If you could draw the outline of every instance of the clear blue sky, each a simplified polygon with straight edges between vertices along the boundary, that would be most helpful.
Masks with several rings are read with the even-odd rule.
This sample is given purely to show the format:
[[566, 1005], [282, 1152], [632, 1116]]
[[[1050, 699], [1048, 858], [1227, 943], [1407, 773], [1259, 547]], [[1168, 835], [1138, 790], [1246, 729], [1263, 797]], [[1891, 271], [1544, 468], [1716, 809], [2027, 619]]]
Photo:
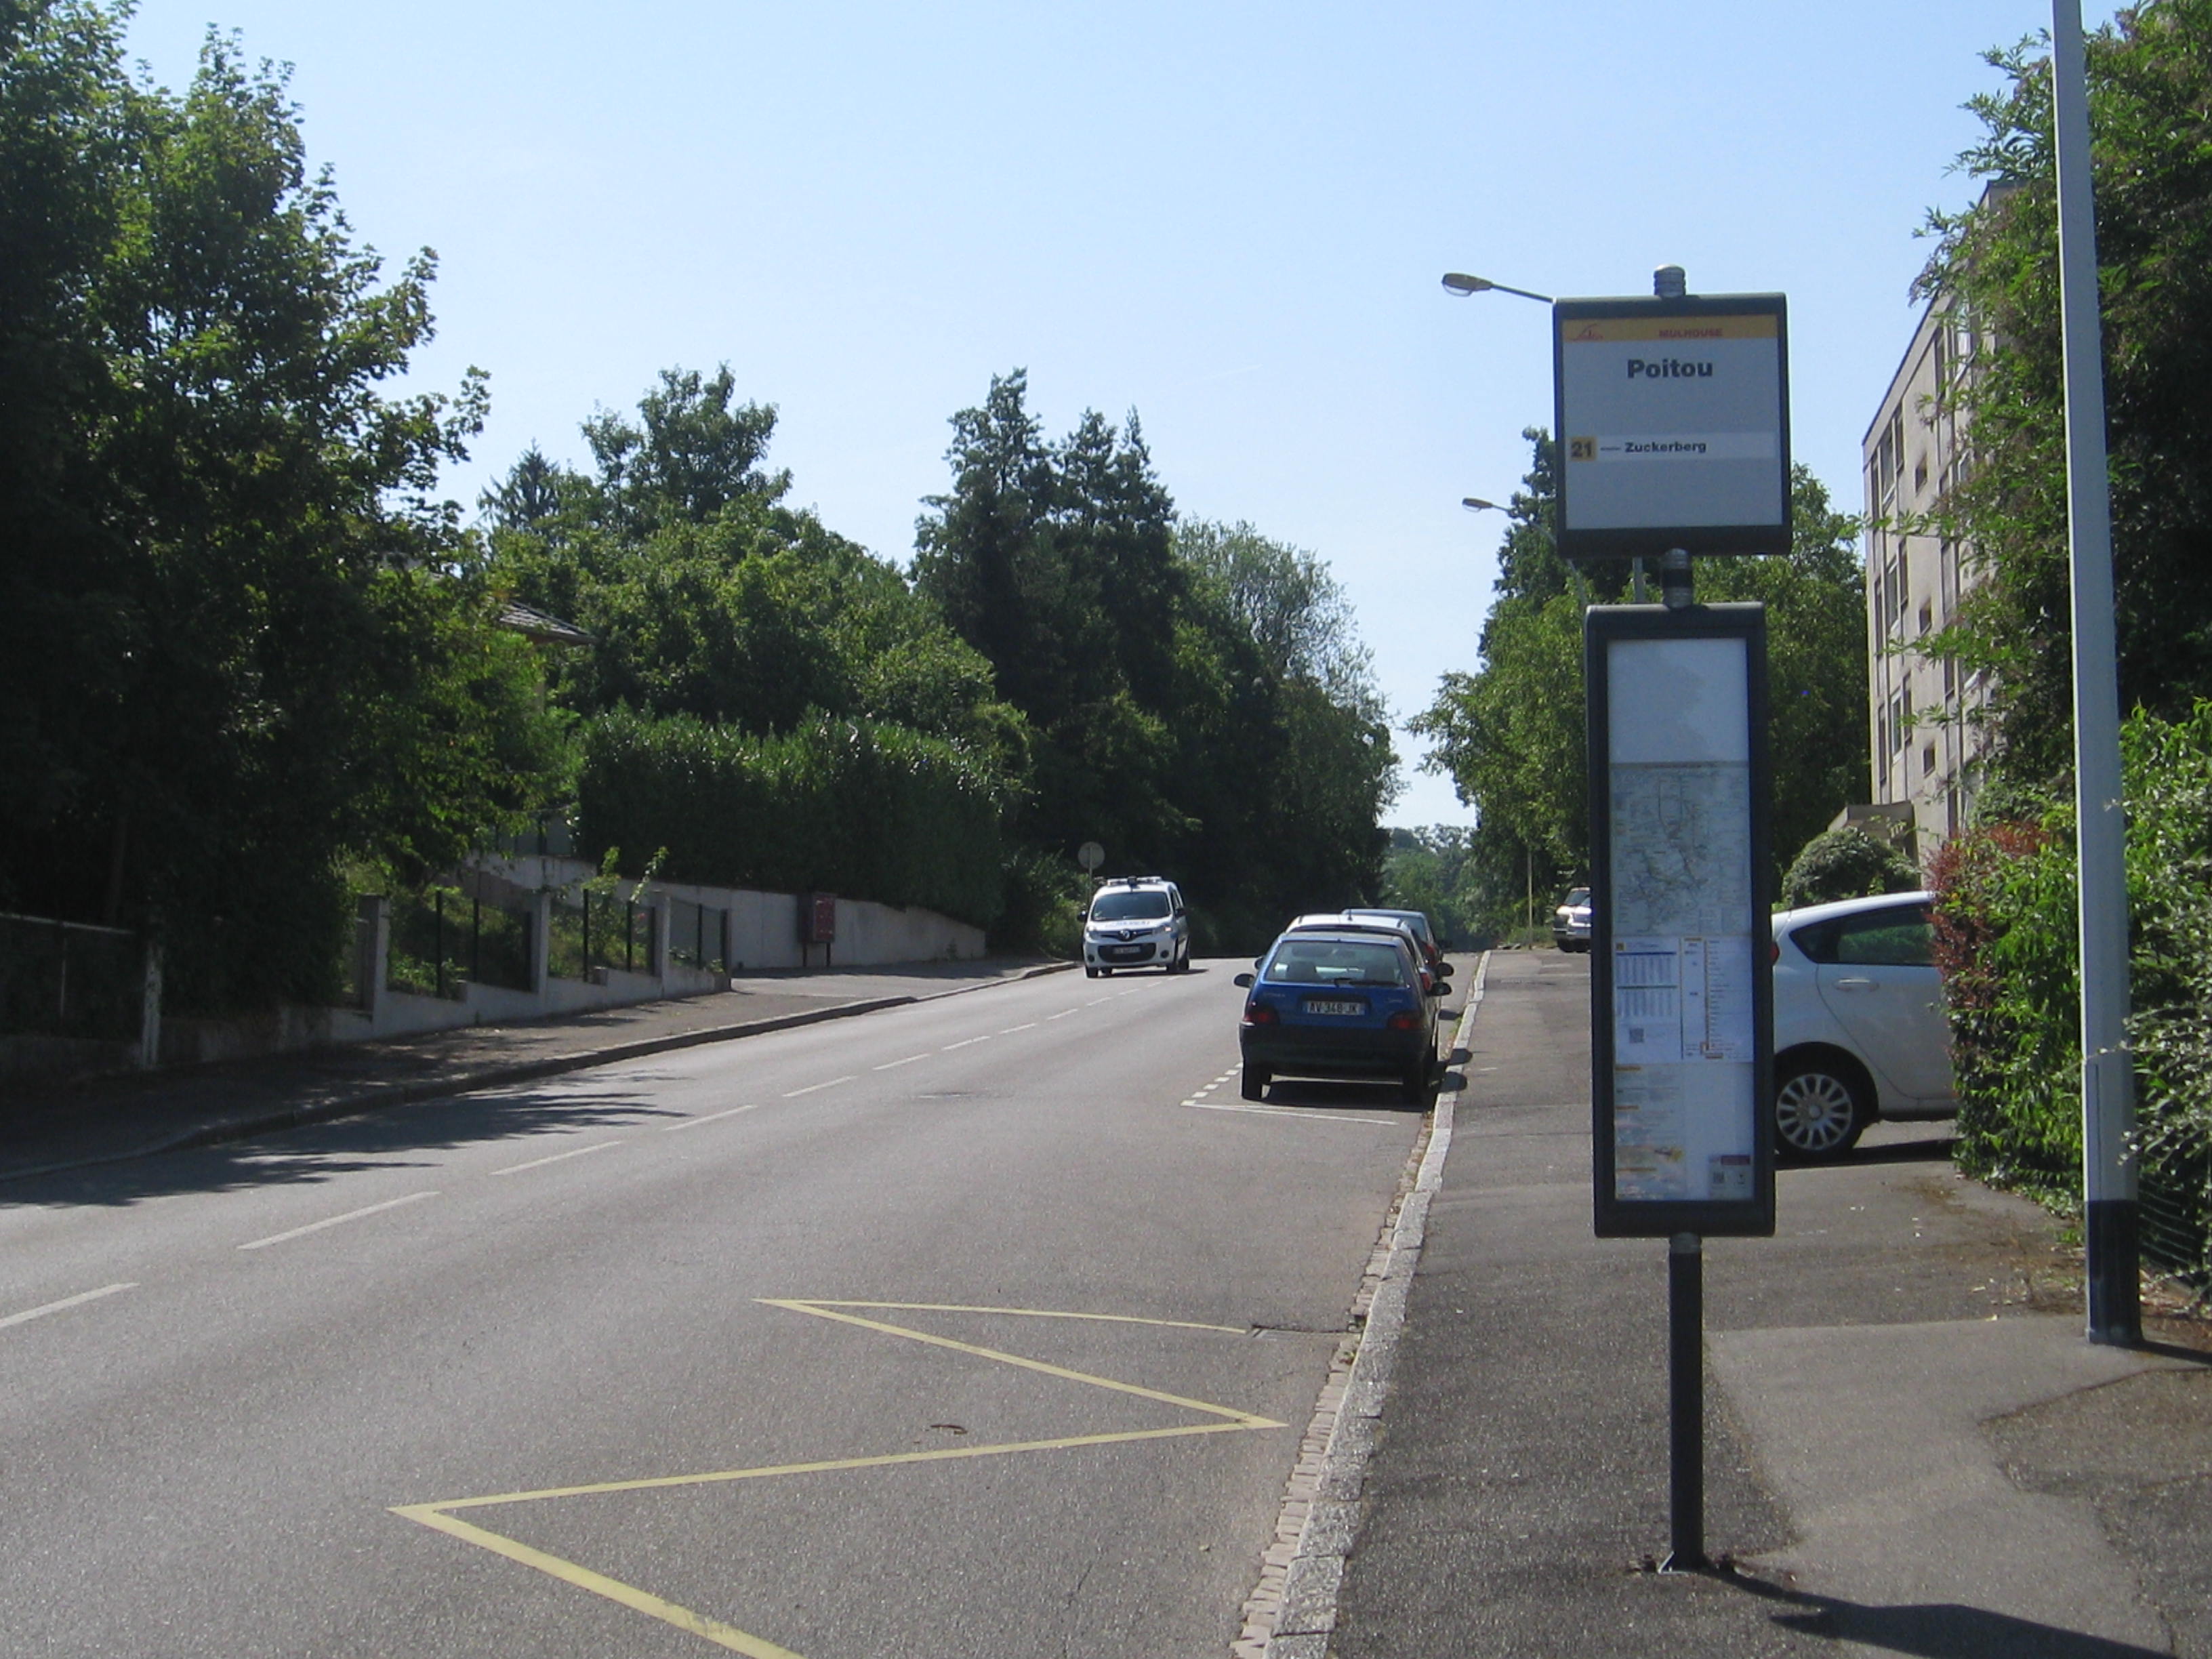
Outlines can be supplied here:
[[[1396, 715], [1425, 708], [1443, 672], [1473, 667], [1500, 520], [1462, 511], [1462, 495], [1504, 499], [1527, 465], [1520, 429], [1550, 418], [1545, 312], [1510, 296], [1447, 297], [1437, 278], [1462, 269], [1548, 294], [1647, 293], [1654, 265], [1684, 264], [1693, 291], [1784, 290], [1790, 297], [1794, 448], [1847, 510], [1858, 508], [1857, 441], [1909, 337], [1923, 211], [1972, 197], [1949, 163], [1977, 131], [1963, 100], [1999, 83], [1978, 54], [2048, 25], [2037, 0], [1869, 0], [1822, 6], [1609, 0], [1587, 4], [979, 3], [444, 0], [331, 7], [292, 0], [143, 0], [131, 45], [165, 84], [183, 85], [208, 24], [240, 30], [249, 55], [290, 62], [313, 160], [329, 164], [356, 231], [394, 261], [422, 245], [437, 250], [439, 340], [416, 361], [419, 383], [451, 386], [471, 363], [491, 373], [492, 420], [450, 492], [466, 503], [533, 440], [558, 459], [583, 459], [577, 426], [598, 405], [628, 409], [662, 368], [732, 366], [742, 396], [781, 410], [772, 457], [831, 527], [904, 562], [921, 497], [944, 488], [948, 416], [981, 398], [992, 374], [1024, 366], [1048, 430], [1064, 433], [1086, 408], [1139, 413], [1158, 468], [1185, 515], [1242, 520], [1322, 555], [1349, 592]], [[1401, 737], [1407, 787], [1392, 822], [1465, 822], [1470, 815]]]

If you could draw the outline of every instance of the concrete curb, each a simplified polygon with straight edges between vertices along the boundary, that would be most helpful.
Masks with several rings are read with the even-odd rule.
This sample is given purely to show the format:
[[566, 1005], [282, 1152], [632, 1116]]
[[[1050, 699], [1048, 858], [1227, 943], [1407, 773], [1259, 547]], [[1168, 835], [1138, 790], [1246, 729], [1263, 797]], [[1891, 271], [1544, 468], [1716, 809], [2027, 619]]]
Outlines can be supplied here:
[[[1451, 1142], [1455, 1102], [1440, 1095], [1425, 1139], [1414, 1148], [1415, 1171], [1371, 1259], [1352, 1309], [1358, 1332], [1340, 1345], [1304, 1436], [1271, 1548], [1263, 1554], [1261, 1581], [1245, 1604], [1242, 1634], [1231, 1649], [1237, 1659], [1324, 1659], [1335, 1622], [1343, 1571], [1358, 1532], [1365, 1468], [1376, 1444], [1431, 1204]], [[1490, 952], [1479, 961], [1452, 1042], [1455, 1051], [1464, 1047], [1483, 998]]]
[[199, 1127], [124, 1151], [0, 1174], [0, 1182], [11, 1182], [220, 1144], [270, 1133], [358, 1115], [423, 1100], [462, 1095], [671, 1051], [864, 1015], [895, 1007], [918, 1005], [1070, 970], [1073, 962], [1046, 963], [1005, 977], [933, 993], [865, 1000], [757, 1020], [630, 1041], [526, 1061], [485, 1066], [456, 1076], [400, 1083], [368, 1085], [335, 1098]]

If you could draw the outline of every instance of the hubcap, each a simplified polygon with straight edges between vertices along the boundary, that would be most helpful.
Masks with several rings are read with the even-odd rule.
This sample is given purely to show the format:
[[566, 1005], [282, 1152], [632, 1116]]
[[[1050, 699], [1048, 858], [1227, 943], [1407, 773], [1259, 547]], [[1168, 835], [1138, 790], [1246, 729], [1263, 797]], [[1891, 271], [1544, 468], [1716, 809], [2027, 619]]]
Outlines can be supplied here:
[[1833, 1151], [1847, 1139], [1856, 1115], [1851, 1094], [1843, 1080], [1824, 1071], [1801, 1073], [1784, 1082], [1778, 1091], [1776, 1107], [1777, 1132], [1793, 1150], [1815, 1154]]

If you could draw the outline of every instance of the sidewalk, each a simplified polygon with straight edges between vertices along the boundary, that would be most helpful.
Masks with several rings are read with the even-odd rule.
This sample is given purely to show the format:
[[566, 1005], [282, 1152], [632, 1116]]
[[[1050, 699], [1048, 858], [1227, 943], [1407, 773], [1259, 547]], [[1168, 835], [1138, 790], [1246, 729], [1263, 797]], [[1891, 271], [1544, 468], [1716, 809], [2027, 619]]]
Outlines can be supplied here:
[[866, 1013], [1072, 968], [1074, 963], [984, 961], [760, 974], [735, 979], [729, 991], [522, 1024], [484, 1026], [119, 1079], [31, 1096], [0, 1099], [0, 1182], [227, 1140], [411, 1101], [521, 1081], [666, 1050]]
[[1948, 1124], [1878, 1126], [1850, 1160], [1782, 1172], [1776, 1238], [1707, 1242], [1707, 1551], [1733, 1571], [1671, 1576], [1646, 1570], [1668, 1541], [1665, 1243], [1590, 1237], [1586, 965], [1552, 951], [1492, 956], [1449, 1115], [1449, 1143], [1427, 1212], [1373, 1455], [1357, 1475], [1361, 1520], [1332, 1607], [1275, 1640], [1276, 1659], [1329, 1652], [1343, 1659], [1904, 1654], [1952, 1659], [2116, 1659], [2141, 1655], [2212, 1656], [2212, 1368], [2202, 1328], [2150, 1322], [2159, 1343], [2144, 1352], [2090, 1346], [2081, 1337], [2077, 1253], [2041, 1210], [1959, 1177], [1948, 1159]]

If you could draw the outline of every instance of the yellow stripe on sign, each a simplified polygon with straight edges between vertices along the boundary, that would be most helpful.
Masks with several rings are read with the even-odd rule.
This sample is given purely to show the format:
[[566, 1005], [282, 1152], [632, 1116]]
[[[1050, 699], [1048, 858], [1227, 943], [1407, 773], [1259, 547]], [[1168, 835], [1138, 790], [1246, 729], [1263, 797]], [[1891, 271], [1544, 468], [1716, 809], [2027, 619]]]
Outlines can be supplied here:
[[1287, 1425], [1231, 1408], [1080, 1372], [1044, 1362], [842, 1312], [824, 1305], [794, 1300], [758, 1298], [763, 1304], [843, 1322], [1099, 1388], [1224, 1418], [1249, 1427], [1280, 1428]]
[[396, 1506], [392, 1511], [648, 1615], [753, 1659], [803, 1659], [796, 1652], [582, 1566], [447, 1515], [436, 1505]]
[[1689, 344], [1717, 340], [1777, 339], [1779, 320], [1772, 313], [1746, 315], [1563, 319], [1559, 325], [1562, 345], [1659, 342]]

